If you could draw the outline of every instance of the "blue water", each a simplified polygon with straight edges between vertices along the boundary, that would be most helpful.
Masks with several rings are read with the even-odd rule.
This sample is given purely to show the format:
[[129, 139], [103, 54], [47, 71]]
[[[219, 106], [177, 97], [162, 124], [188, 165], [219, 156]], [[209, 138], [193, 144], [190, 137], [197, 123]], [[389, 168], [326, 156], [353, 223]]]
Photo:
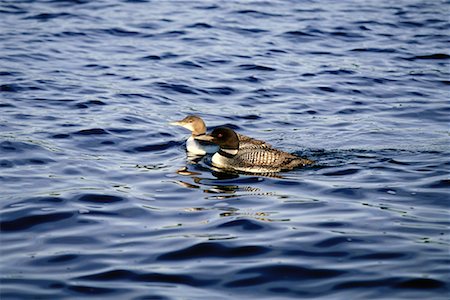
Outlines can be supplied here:
[[[1, 299], [449, 299], [450, 281], [449, 197], [450, 193], [449, 1], [231, 1], [7, 0], [0, 3], [0, 111]], [[196, 161], [188, 160], [183, 146], [189, 132], [167, 124], [189, 114], [200, 114], [210, 128], [221, 125], [231, 126], [241, 133], [265, 140], [277, 148], [316, 160], [316, 166], [291, 171], [271, 177], [214, 173], [207, 158]]]

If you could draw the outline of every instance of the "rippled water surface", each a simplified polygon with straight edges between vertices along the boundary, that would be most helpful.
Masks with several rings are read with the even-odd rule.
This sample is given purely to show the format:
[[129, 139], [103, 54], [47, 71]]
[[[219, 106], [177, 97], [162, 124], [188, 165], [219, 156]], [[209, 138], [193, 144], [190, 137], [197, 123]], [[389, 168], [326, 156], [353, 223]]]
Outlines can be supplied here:
[[[447, 299], [450, 291], [449, 204], [450, 195], [449, 98], [449, 1], [250, 1], [40, 0], [7, 0], [0, 3], [0, 101], [1, 299]], [[265, 140], [278, 148], [317, 160], [317, 165], [272, 176], [219, 174], [211, 169], [208, 158], [188, 160], [183, 146], [189, 132], [167, 124], [189, 114], [199, 114], [210, 128], [226, 124], [241, 133]]]

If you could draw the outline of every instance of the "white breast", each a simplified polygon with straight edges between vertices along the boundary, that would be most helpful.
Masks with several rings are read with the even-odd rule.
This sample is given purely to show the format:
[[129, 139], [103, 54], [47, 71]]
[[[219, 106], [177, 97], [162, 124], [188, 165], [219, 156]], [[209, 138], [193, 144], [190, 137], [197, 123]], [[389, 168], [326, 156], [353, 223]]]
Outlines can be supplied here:
[[187, 151], [192, 154], [197, 155], [204, 155], [208, 153], [215, 153], [218, 149], [218, 147], [214, 145], [203, 145], [198, 141], [193, 138], [193, 136], [190, 136], [187, 141], [186, 144]]
[[221, 155], [222, 154], [216, 153], [212, 156], [212, 164], [217, 167], [222, 168], [227, 168], [231, 167], [229, 165], [228, 158]]

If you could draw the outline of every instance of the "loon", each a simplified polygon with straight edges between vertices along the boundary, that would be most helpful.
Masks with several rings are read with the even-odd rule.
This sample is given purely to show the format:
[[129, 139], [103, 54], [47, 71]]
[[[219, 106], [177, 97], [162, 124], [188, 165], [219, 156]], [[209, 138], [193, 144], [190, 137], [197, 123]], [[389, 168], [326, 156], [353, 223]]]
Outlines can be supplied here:
[[[216, 153], [219, 149], [218, 145], [201, 138], [206, 135], [206, 126], [202, 118], [194, 115], [190, 115], [179, 121], [172, 122], [169, 124], [180, 126], [185, 128], [191, 131], [191, 135], [188, 139], [186, 143], [186, 149], [190, 154], [199, 155], [211, 154]], [[240, 148], [270, 148], [271, 145], [263, 141], [252, 138], [244, 135], [238, 134], [238, 138], [240, 143]]]
[[212, 162], [213, 166], [224, 169], [232, 170], [251, 173], [272, 173], [289, 170], [299, 167], [303, 167], [315, 163], [311, 160], [304, 158], [269, 147], [261, 148], [240, 148], [238, 134], [231, 129], [226, 127], [220, 127], [213, 130], [210, 135], [204, 135], [200, 137], [201, 140], [210, 141], [219, 145], [219, 151], [212, 156]]

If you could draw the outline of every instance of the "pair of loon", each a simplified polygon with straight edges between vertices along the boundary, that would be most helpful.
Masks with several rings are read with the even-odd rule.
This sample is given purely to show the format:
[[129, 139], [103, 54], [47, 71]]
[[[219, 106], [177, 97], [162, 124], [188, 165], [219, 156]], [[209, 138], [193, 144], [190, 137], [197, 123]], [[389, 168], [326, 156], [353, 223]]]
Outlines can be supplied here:
[[224, 169], [253, 173], [270, 173], [284, 171], [313, 164], [311, 160], [275, 149], [269, 144], [263, 141], [239, 134], [227, 127], [219, 127], [214, 129], [210, 135], [206, 134], [206, 126], [203, 120], [197, 116], [190, 115], [179, 121], [169, 123], [171, 124], [181, 126], [191, 131], [191, 135], [186, 142], [187, 151], [192, 154], [199, 155], [204, 155], [213, 152], [212, 161], [213, 166]]

